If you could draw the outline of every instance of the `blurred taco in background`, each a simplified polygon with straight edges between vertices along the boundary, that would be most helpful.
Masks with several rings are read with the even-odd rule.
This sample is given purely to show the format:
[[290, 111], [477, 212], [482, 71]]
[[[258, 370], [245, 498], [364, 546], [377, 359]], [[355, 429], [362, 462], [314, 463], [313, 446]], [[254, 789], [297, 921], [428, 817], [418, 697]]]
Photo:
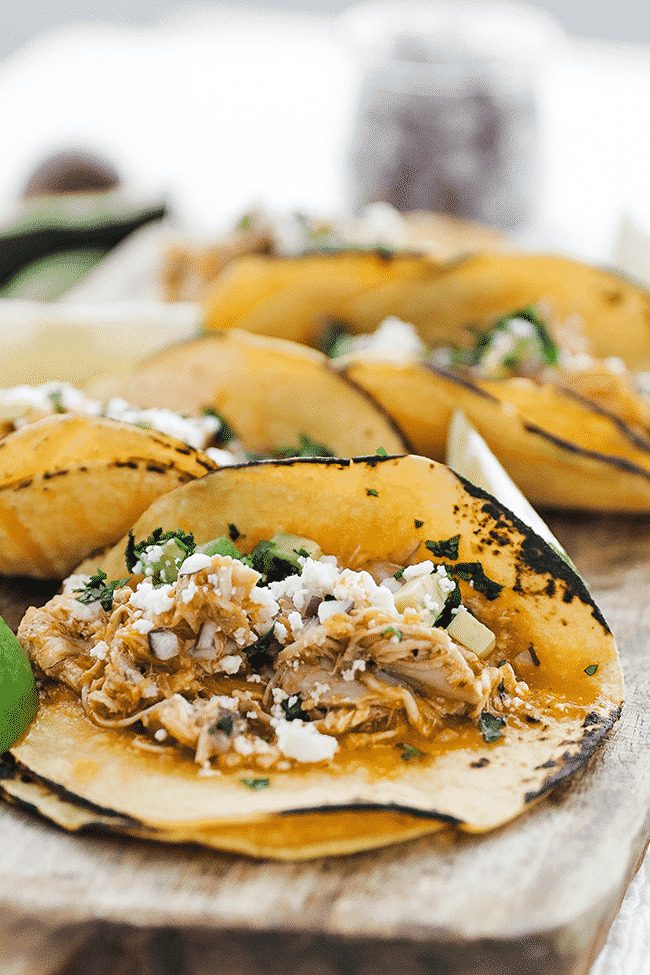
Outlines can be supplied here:
[[343, 250], [422, 253], [441, 261], [481, 248], [498, 248], [504, 240], [499, 231], [480, 224], [443, 214], [420, 211], [401, 213], [389, 204], [378, 202], [369, 205], [357, 216], [327, 218], [315, 217], [299, 212], [281, 212], [265, 209], [253, 209], [242, 216], [231, 231], [222, 240], [210, 245], [180, 242], [166, 251], [162, 273], [164, 297], [170, 301], [201, 301], [209, 287], [229, 263], [238, 257], [257, 254], [280, 257], [293, 257], [312, 252], [332, 253]]
[[587, 346], [586, 351], [598, 360], [617, 355], [633, 371], [650, 369], [650, 295], [646, 289], [618, 275], [568, 258], [547, 255], [493, 251], [477, 252], [444, 263], [428, 255], [384, 248], [366, 251], [342, 248], [329, 251], [308, 251], [296, 256], [248, 255], [231, 260], [204, 297], [205, 324], [211, 328], [238, 327], [265, 334], [279, 335], [322, 347], [324, 323], [328, 320], [341, 320], [352, 333], [371, 333], [386, 317], [395, 316], [414, 325], [422, 340], [433, 347], [445, 344], [472, 346], [474, 329], [485, 329], [514, 309], [535, 305], [543, 310], [554, 340], [560, 340], [555, 331], [576, 315]]
[[293, 859], [376, 847], [451, 825], [468, 832], [490, 831], [518, 815], [584, 764], [617, 717], [622, 699], [622, 674], [612, 634], [579, 577], [559, 555], [498, 502], [445, 467], [422, 457], [373, 457], [354, 460], [308, 459], [273, 461], [223, 468], [156, 501], [122, 541], [98, 560], [88, 560], [45, 607], [27, 610], [18, 634], [42, 682], [39, 715], [11, 754], [21, 781], [8, 779], [5, 792], [71, 830], [91, 825], [171, 842], [190, 841], [256, 855]]
[[633, 378], [619, 359], [598, 361], [580, 350], [580, 337], [567, 327], [561, 346], [533, 306], [502, 317], [488, 329], [474, 332], [472, 346], [426, 346], [412, 325], [390, 317], [372, 335], [354, 336], [340, 322], [331, 333], [330, 352], [344, 373], [373, 395], [398, 422], [417, 451], [438, 460], [444, 459], [448, 425], [455, 408], [462, 409], [531, 500], [541, 505], [606, 510], [650, 511], [650, 402], [634, 387]]
[[389, 453], [406, 453], [409, 445], [393, 419], [367, 393], [335, 369], [321, 352], [292, 343], [233, 330], [209, 334], [169, 347], [140, 363], [129, 375], [103, 380], [91, 388], [94, 395], [123, 398], [146, 408], [166, 407], [182, 413], [197, 414], [206, 411], [221, 418], [232, 438], [228, 445], [239, 460], [275, 456], [356, 456], [374, 453], [379, 447]]
[[170, 348], [142, 364], [133, 375], [99, 383], [90, 394], [63, 382], [0, 389], [0, 560], [0, 574], [61, 578], [89, 553], [117, 540], [154, 498], [190, 478], [201, 476], [216, 467], [264, 457], [365, 455], [379, 450], [392, 453], [407, 453], [407, 443], [398, 428], [369, 395], [331, 367], [326, 357], [312, 349], [236, 332], [205, 336]]

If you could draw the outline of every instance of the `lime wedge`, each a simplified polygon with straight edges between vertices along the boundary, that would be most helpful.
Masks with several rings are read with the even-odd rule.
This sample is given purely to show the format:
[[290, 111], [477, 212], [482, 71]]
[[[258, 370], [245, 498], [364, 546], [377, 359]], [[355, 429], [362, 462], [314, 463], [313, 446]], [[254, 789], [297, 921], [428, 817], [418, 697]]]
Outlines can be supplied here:
[[25, 731], [35, 716], [38, 702], [33, 672], [27, 656], [18, 640], [4, 620], [0, 616], [0, 754], [9, 749]]
[[570, 566], [576, 568], [566, 552], [548, 526], [532, 506], [492, 452], [485, 440], [469, 422], [462, 410], [455, 410], [448, 430], [446, 462], [451, 468], [472, 483], [490, 493], [553, 547]]

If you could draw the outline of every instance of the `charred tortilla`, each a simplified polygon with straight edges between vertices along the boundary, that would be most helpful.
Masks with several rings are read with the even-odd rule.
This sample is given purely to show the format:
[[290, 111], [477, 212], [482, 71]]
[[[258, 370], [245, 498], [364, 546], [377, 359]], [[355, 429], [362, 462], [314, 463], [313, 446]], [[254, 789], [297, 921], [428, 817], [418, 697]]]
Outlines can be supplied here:
[[[577, 575], [551, 548], [490, 496], [466, 483], [445, 466], [417, 457], [374, 457], [352, 461], [328, 460], [273, 461], [218, 470], [157, 500], [135, 525], [134, 536], [142, 539], [159, 527], [193, 533], [198, 544], [236, 530], [247, 551], [278, 532], [307, 538], [352, 571], [369, 565], [416, 566], [441, 551], [450, 576], [458, 582], [463, 603], [483, 627], [493, 630], [497, 641], [485, 666], [504, 668], [498, 698], [511, 667], [528, 702], [478, 720], [462, 717], [458, 707], [428, 739], [416, 738], [417, 745], [389, 737], [352, 746], [343, 732], [338, 750], [327, 761], [274, 766], [266, 773], [241, 770], [199, 773], [190, 753], [174, 746], [153, 752], [136, 747], [137, 727], [99, 727], [86, 716], [77, 696], [57, 682], [47, 683], [36, 722], [12, 751], [15, 762], [49, 792], [135, 822], [159, 839], [186, 840], [282, 858], [318, 855], [321, 831], [340, 836], [329, 851], [341, 853], [394, 841], [443, 824], [471, 832], [486, 831], [507, 822], [584, 764], [618, 716], [622, 698], [622, 676], [615, 642], [603, 617]], [[110, 579], [123, 575], [125, 539], [101, 560]], [[275, 850], [263, 837], [275, 830], [279, 815], [305, 827], [278, 840]], [[368, 812], [407, 818], [395, 820], [364, 825]], [[24, 639], [33, 637], [37, 610], [20, 628]], [[181, 583], [185, 588], [202, 585], [200, 573]], [[47, 816], [56, 817], [45, 801], [34, 804]], [[397, 654], [402, 637], [390, 626], [394, 647]], [[367, 680], [352, 667], [348, 682]]]
[[21, 428], [0, 439], [0, 573], [38, 578], [63, 578], [83, 557], [114, 542], [156, 497], [190, 480], [215, 469], [216, 465], [203, 453], [161, 433], [93, 416], [57, 413]]

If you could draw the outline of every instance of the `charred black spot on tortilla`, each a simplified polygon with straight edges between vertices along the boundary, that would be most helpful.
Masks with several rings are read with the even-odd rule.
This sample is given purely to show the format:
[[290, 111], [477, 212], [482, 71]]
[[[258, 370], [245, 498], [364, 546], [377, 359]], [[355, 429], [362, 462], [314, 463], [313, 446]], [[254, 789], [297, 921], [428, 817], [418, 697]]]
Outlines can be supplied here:
[[541, 662], [535, 650], [534, 645], [530, 644], [528, 648], [529, 653], [533, 664], [537, 667], [541, 666]]
[[49, 480], [58, 477], [67, 475], [70, 471], [66, 469], [55, 471], [48, 471], [44, 472], [42, 476], [43, 480]]
[[129, 460], [131, 461], [115, 461], [114, 466], [118, 468], [126, 468], [136, 470], [138, 467], [138, 463], [135, 461]]
[[162, 465], [152, 464], [154, 463], [149, 463], [145, 466], [147, 471], [153, 473], [164, 474], [169, 469]]
[[579, 749], [573, 753], [565, 752], [562, 756], [556, 772], [549, 776], [537, 791], [524, 793], [524, 802], [529, 803], [543, 796], [564, 780], [574, 774], [580, 767], [584, 765], [602, 740], [619, 718], [622, 709], [618, 706], [605, 715], [600, 715], [595, 712], [590, 712], [586, 717], [584, 723], [585, 731], [583, 739], [579, 742]]
[[527, 723], [532, 724], [537, 724], [541, 723], [541, 719], [538, 718], [531, 715], [526, 715], [524, 719]]
[[32, 478], [19, 482], [15, 487], [16, 490], [21, 490], [27, 488], [33, 484], [33, 478]]
[[607, 290], [602, 293], [603, 298], [608, 304], [612, 305], [616, 305], [620, 304], [623, 300], [624, 296], [621, 290], [616, 289], [614, 290]]
[[553, 578], [549, 577], [544, 590], [545, 594], [551, 597], [555, 595], [556, 589], [556, 584]]
[[189, 455], [193, 452], [189, 446], [184, 446], [180, 445], [175, 448], [176, 452], [183, 455]]
[[215, 465], [211, 462], [209, 462], [198, 456], [196, 459], [197, 464], [202, 467], [207, 471], [211, 472], [215, 469]]
[[502, 402], [497, 397], [478, 386], [466, 377], [435, 365], [429, 362], [425, 362], [420, 364], [426, 369], [459, 386], [472, 392], [478, 396], [491, 402], [498, 403]]
[[539, 436], [559, 447], [577, 455], [586, 457], [641, 477], [646, 480], [650, 480], [650, 472], [624, 458], [588, 449], [556, 436], [534, 424], [524, 423], [524, 429], [531, 434]]
[[577, 402], [610, 421], [626, 439], [634, 445], [639, 447], [643, 450], [650, 451], [650, 439], [632, 428], [619, 416], [609, 410], [601, 404], [571, 389], [556, 387], [556, 394]]
[[[550, 575], [556, 582], [561, 581], [564, 585], [564, 601], [568, 603], [577, 598], [590, 608], [593, 616], [607, 634], [612, 633], [600, 610], [589, 593], [583, 581], [562, 557], [514, 514], [494, 500], [488, 493], [454, 472], [468, 494], [486, 502], [482, 509], [495, 517], [508, 519], [511, 524], [511, 529], [516, 529], [521, 537], [518, 557], [525, 566], [539, 575]], [[513, 591], [524, 592], [520, 579], [513, 586]]]
[[483, 768], [490, 764], [490, 760], [486, 757], [483, 757], [479, 759], [470, 763], [470, 767], [478, 769]]

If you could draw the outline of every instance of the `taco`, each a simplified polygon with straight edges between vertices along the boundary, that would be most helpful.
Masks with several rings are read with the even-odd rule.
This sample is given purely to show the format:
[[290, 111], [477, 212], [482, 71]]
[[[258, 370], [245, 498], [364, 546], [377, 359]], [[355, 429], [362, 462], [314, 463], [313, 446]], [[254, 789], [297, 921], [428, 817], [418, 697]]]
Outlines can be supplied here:
[[[217, 415], [224, 423], [220, 445], [231, 451], [232, 461], [262, 456], [352, 456], [372, 453], [379, 447], [390, 453], [405, 453], [409, 447], [399, 428], [368, 394], [336, 370], [322, 353], [293, 343], [235, 330], [208, 334], [170, 347], [141, 362], [130, 375], [102, 380], [91, 388], [94, 395], [128, 400], [148, 409], [164, 406], [180, 413]], [[222, 455], [212, 455], [222, 463], [227, 462]], [[230, 434], [224, 443], [223, 429]]]
[[514, 309], [532, 305], [543, 306], [550, 321], [561, 325], [573, 317], [581, 324], [592, 355], [599, 359], [619, 355], [629, 368], [640, 371], [650, 368], [650, 295], [646, 289], [616, 274], [565, 257], [507, 252], [478, 252], [443, 263], [430, 256], [396, 249], [368, 251], [341, 248], [328, 252], [308, 251], [296, 256], [244, 255], [229, 262], [204, 295], [204, 318], [207, 328], [240, 327], [250, 331], [289, 338], [320, 346], [324, 321], [341, 320], [354, 333], [370, 333], [391, 314], [413, 324], [423, 340], [431, 346], [473, 343], [472, 329], [483, 329]]
[[61, 578], [91, 552], [115, 542], [158, 495], [217, 467], [264, 456], [346, 456], [367, 454], [380, 448], [391, 453], [407, 452], [407, 444], [396, 425], [366, 393], [334, 369], [321, 353], [270, 339], [235, 332], [206, 336], [168, 349], [142, 364], [135, 374], [95, 385], [92, 396], [66, 383], [51, 382], [40, 386], [21, 386], [0, 390], [0, 497], [0, 574]]
[[598, 361], [554, 340], [539, 313], [531, 307], [506, 315], [486, 330], [475, 332], [473, 346], [427, 347], [410, 324], [389, 317], [372, 336], [353, 336], [340, 325], [330, 351], [344, 373], [369, 392], [395, 418], [417, 451], [438, 460], [444, 459], [449, 422], [455, 409], [462, 409], [530, 499], [539, 505], [604, 510], [650, 511], [650, 402], [634, 389], [631, 377], [619, 361]]
[[119, 831], [287, 859], [369, 848], [449, 826], [480, 833], [510, 821], [583, 765], [617, 717], [622, 699], [622, 676], [614, 638], [579, 577], [559, 555], [499, 503], [445, 467], [423, 458], [376, 456], [357, 460], [297, 459], [222, 468], [157, 500], [122, 541], [97, 561], [91, 559], [44, 608], [28, 610], [17, 634], [41, 678], [40, 714], [12, 753], [12, 760], [33, 785], [34, 807], [66, 824], [65, 803], [86, 809], [89, 821], [101, 814]]
[[387, 203], [377, 202], [366, 206], [360, 215], [329, 219], [310, 216], [300, 212], [281, 213], [263, 209], [254, 209], [244, 214], [225, 237], [211, 245], [178, 242], [166, 252], [163, 268], [163, 293], [167, 301], [201, 301], [209, 287], [230, 262], [243, 256], [259, 254], [280, 257], [293, 257], [316, 251], [331, 253], [342, 250], [391, 252], [402, 251], [425, 254], [439, 261], [451, 259], [471, 249], [497, 248], [504, 242], [500, 232], [480, 224], [443, 214], [420, 211], [401, 213]]

